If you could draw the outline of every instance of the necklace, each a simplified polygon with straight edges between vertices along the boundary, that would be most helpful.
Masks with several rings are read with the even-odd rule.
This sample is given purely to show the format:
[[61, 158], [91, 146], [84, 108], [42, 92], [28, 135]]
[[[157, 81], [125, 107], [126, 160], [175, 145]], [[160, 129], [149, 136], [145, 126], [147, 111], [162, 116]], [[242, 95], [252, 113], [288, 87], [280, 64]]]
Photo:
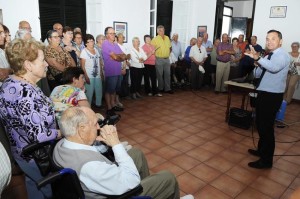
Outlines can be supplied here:
[[35, 84], [34, 82], [29, 80], [22, 76], [16, 76], [22, 79], [28, 83], [34, 86], [36, 86], [36, 82]]

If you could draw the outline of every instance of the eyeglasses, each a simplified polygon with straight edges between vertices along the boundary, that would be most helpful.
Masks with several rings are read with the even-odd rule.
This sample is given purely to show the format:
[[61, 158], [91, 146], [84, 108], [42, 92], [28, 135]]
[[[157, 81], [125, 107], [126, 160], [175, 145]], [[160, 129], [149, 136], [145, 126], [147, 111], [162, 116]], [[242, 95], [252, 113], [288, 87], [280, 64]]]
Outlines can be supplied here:
[[82, 37], [74, 37], [77, 39], [82, 39]]
[[56, 39], [60, 37], [58, 36], [51, 36], [51, 38], [55, 38]]
[[202, 53], [200, 48], [199, 47], [199, 52]]
[[295, 45], [292, 46], [293, 48], [298, 47], [299, 49], [299, 46]]
[[73, 32], [66, 32], [66, 34], [71, 35], [73, 35]]
[[108, 33], [106, 34], [112, 35], [116, 35], [116, 33]]

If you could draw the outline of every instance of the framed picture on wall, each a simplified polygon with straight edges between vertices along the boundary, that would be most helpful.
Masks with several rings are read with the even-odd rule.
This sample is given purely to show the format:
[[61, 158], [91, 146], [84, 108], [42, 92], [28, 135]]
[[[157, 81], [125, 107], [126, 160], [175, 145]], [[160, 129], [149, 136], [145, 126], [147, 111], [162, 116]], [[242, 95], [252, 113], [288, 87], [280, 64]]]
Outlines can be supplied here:
[[122, 33], [124, 36], [124, 43], [127, 43], [128, 39], [128, 29], [127, 22], [118, 22], [114, 21], [113, 23], [113, 27], [115, 30], [116, 35], [120, 33]]
[[198, 26], [197, 31], [197, 37], [203, 37], [203, 34], [206, 33], [207, 33], [207, 26]]
[[272, 6], [270, 10], [270, 18], [285, 18], [286, 16], [287, 6]]

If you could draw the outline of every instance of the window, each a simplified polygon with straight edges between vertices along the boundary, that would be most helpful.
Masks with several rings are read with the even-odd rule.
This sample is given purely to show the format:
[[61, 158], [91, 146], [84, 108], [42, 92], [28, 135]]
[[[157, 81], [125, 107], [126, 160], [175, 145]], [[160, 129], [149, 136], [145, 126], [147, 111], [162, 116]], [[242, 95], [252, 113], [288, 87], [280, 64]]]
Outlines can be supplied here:
[[50, 0], [52, 1], [46, 0], [39, 0], [40, 20], [41, 26], [42, 42], [46, 38], [46, 34], [48, 30], [52, 29], [54, 23], [61, 23], [63, 27], [64, 26], [69, 26], [73, 28], [78, 27], [80, 27], [83, 33], [84, 34], [85, 34], [86, 26], [86, 1], [84, 0]]
[[229, 35], [231, 27], [231, 24], [233, 11], [232, 7], [230, 7], [224, 6], [223, 15], [222, 29], [221, 34], [227, 33]]
[[156, 12], [157, 4], [157, 0], [151, 0], [150, 3], [150, 36], [153, 37], [156, 35]]

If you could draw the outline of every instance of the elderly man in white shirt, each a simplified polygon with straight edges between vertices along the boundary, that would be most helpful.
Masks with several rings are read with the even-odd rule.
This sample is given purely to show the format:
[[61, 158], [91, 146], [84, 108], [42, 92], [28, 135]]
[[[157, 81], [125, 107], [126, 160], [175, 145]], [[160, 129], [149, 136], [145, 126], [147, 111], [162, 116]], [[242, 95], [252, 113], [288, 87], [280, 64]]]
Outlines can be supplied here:
[[202, 86], [203, 78], [205, 71], [203, 66], [207, 56], [206, 48], [202, 45], [203, 39], [202, 37], [198, 37], [197, 42], [197, 44], [192, 47], [190, 53], [190, 57], [192, 62], [191, 65], [191, 86], [193, 90], [200, 89]]
[[[148, 165], [144, 155], [140, 150], [132, 148], [127, 152], [119, 141], [118, 134], [115, 127], [111, 125], [105, 125], [101, 130], [98, 124], [98, 119], [94, 112], [89, 107], [71, 107], [64, 112], [59, 122], [60, 129], [62, 134], [65, 138], [59, 141], [56, 146], [53, 154], [54, 162], [60, 166], [74, 169], [77, 173], [81, 182], [82, 187], [87, 198], [104, 198], [100, 194], [113, 195], [120, 195], [132, 189], [141, 184], [143, 188], [142, 196], [150, 196], [156, 199], [179, 199], [179, 187], [175, 176], [171, 173], [167, 171], [163, 171], [153, 175], [149, 175]], [[101, 141], [112, 147], [115, 158], [115, 164], [98, 152], [97, 146], [94, 145], [95, 141]], [[180, 199], [193, 199], [193, 196], [187, 195]], [[97, 136], [97, 131], [100, 129], [101, 135]]]

